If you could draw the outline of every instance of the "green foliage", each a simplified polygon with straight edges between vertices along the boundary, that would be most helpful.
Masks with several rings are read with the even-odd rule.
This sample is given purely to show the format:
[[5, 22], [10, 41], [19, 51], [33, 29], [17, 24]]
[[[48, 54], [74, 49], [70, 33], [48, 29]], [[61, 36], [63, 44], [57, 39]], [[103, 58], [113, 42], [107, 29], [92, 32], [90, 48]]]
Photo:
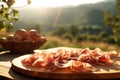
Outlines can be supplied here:
[[83, 35], [79, 35], [76, 37], [76, 41], [79, 42], [87, 40], [87, 37], [84, 33]]
[[58, 41], [52, 41], [49, 43], [47, 43], [40, 48], [41, 49], [46, 49], [55, 47], [62, 46], [59, 42], [58, 44]]
[[73, 40], [73, 36], [72, 35], [68, 33], [64, 33], [64, 35], [62, 35], [62, 38], [64, 38], [70, 41], [71, 41]]
[[[19, 11], [15, 9], [12, 7], [15, 2], [15, 0], [0, 0], [0, 30], [8, 31], [14, 27], [13, 24], [14, 21], [18, 21]], [[28, 2], [29, 5], [31, 2], [31, 0], [27, 0]]]
[[49, 40], [41, 47], [39, 48], [42, 49], [46, 49], [51, 48], [64, 46], [65, 47], [69, 47], [80, 48], [84, 48], [89, 47], [91, 49], [95, 49], [97, 47], [101, 48], [101, 49], [106, 51], [107, 50], [111, 50], [109, 51], [114, 50], [116, 50], [120, 52], [120, 47], [114, 44], [109, 44], [105, 42], [101, 42], [91, 41], [84, 41], [86, 40], [77, 42], [73, 41], [69, 41], [60, 37], [57, 36], [53, 36], [49, 35], [51, 36], [47, 36], [45, 37]]
[[15, 9], [12, 8], [12, 5], [16, 2], [13, 0], [1, 0], [0, 3], [1, 3], [0, 6], [1, 7], [0, 12], [0, 30], [3, 30], [7, 31], [12, 28], [13, 28], [13, 23], [11, 22], [19, 20], [18, 19], [18, 15], [19, 11]]
[[[94, 4], [88, 4], [84, 5], [72, 6], [63, 7], [61, 13], [60, 15], [59, 13], [59, 18], [57, 22], [56, 27], [65, 26], [63, 27], [69, 26], [73, 24], [74, 25], [81, 26], [86, 25], [84, 26], [89, 25], [99, 25], [101, 27], [105, 27], [103, 20], [103, 9], [107, 10], [108, 11], [116, 13], [115, 12], [115, 8], [114, 10], [115, 2], [114, 0], [113, 1], [107, 0], [109, 1], [106, 1]], [[16, 27], [27, 26], [35, 23], [39, 23], [42, 27], [43, 25], [44, 30], [48, 31], [53, 30], [53, 25], [57, 15], [58, 15], [59, 10], [62, 8], [58, 7], [60, 8], [32, 8], [34, 9], [27, 7], [29, 8], [23, 9], [21, 9], [20, 12], [25, 14], [20, 15], [20, 18], [19, 23], [14, 26]], [[32, 16], [34, 17], [29, 17]], [[22, 24], [20, 23], [23, 22]], [[20, 24], [22, 25], [19, 25]]]
[[54, 34], [58, 36], [62, 36], [63, 34], [67, 33], [67, 32], [66, 28], [62, 27], [58, 27], [54, 29], [53, 34], [54, 36]]
[[41, 26], [38, 24], [34, 24], [30, 26], [25, 29], [28, 30], [34, 29], [37, 30], [38, 33], [41, 33], [42, 29], [41, 31]]
[[[112, 1], [109, 0], [104, 2], [93, 4], [81, 5], [73, 7], [65, 7], [63, 8], [58, 21], [55, 27], [53, 27], [54, 22], [57, 14], [60, 9], [61, 8], [48, 8], [43, 10], [39, 10], [39, 8], [33, 10], [28, 8], [24, 10], [21, 10], [24, 14], [21, 15], [21, 19], [24, 19], [21, 22], [16, 25], [16, 27], [20, 28], [22, 25], [22, 27], [31, 25], [33, 28], [37, 28], [36, 25], [32, 25], [32, 24], [36, 23], [40, 23], [37, 25], [40, 25], [41, 28], [39, 29], [45, 30], [42, 32], [49, 34], [53, 33], [52, 35], [58, 36], [58, 37], [66, 39], [69, 41], [75, 41], [79, 42], [84, 41], [100, 41], [112, 43], [116, 43], [113, 35], [111, 27], [105, 27], [104, 22], [104, 17], [103, 10], [108, 10], [106, 11], [113, 12], [115, 14], [116, 12], [115, 8], [115, 4], [116, 4], [114, 0]], [[111, 17], [115, 15], [112, 14], [110, 14]], [[29, 16], [34, 15], [34, 18]], [[108, 22], [108, 24], [111, 24], [111, 22]], [[31, 13], [32, 11], [36, 13]], [[54, 44], [58, 45], [55, 43], [54, 43]], [[118, 25], [117, 23], [116, 25]]]
[[106, 11], [105, 10], [104, 19], [106, 26], [111, 26], [112, 27], [112, 31], [114, 35], [114, 39], [116, 42], [117, 43], [120, 45], [119, 42], [120, 44], [119, 40], [120, 42], [120, 35], [119, 37], [120, 33], [120, 0], [116, 0], [116, 6], [117, 14], [110, 13]]
[[88, 41], [103, 42], [107, 42], [112, 44], [116, 43], [113, 36], [109, 33], [109, 29], [105, 29], [103, 28], [102, 30], [102, 27], [96, 25], [90, 26], [79, 26], [71, 25], [70, 27], [69, 25], [69, 29], [67, 26], [67, 28], [64, 26], [60, 28], [56, 28], [56, 30], [52, 32], [54, 33], [52, 35], [58, 36], [64, 39], [66, 39], [71, 42], [72, 41], [79, 42], [84, 41]]
[[72, 24], [69, 28], [69, 32], [74, 38], [78, 33], [79, 31], [77, 26], [73, 25]]

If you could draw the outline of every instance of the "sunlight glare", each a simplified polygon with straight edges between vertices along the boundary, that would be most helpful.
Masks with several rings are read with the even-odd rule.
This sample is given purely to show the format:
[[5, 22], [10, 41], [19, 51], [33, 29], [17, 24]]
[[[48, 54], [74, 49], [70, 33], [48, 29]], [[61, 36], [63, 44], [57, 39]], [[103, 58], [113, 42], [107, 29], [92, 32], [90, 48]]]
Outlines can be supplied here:
[[75, 6], [81, 4], [90, 3], [94, 3], [102, 1], [106, 1], [104, 0], [32, 0], [31, 6], [32, 6], [36, 7], [34, 6], [39, 7], [58, 7], [65, 6], [74, 5]]
[[[31, 0], [32, 2], [30, 5], [30, 6], [35, 7], [59, 7], [72, 5], [75, 6], [80, 4], [93, 3], [94, 3], [102, 1], [106, 1], [104, 0]], [[23, 6], [21, 5], [27, 5], [27, 0], [16, 0], [15, 6], [16, 5], [17, 6], [21, 6], [19, 5]]]
[[13, 7], [17, 7], [26, 6], [27, 4], [27, 0], [15, 0], [15, 5], [14, 3]]

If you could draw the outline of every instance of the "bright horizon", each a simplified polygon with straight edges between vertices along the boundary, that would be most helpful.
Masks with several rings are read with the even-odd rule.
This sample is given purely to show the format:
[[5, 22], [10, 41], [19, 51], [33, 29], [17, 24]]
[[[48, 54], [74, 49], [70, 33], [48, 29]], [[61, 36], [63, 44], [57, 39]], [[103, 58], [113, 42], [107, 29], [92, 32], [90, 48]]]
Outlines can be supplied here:
[[[106, 1], [104, 0], [31, 0], [31, 4], [28, 6], [33, 7], [37, 7], [35, 8], [40, 7], [57, 7], [70, 6], [74, 6], [82, 4], [95, 3], [103, 1]], [[14, 6], [17, 7], [27, 5], [27, 0], [16, 0], [16, 2]]]

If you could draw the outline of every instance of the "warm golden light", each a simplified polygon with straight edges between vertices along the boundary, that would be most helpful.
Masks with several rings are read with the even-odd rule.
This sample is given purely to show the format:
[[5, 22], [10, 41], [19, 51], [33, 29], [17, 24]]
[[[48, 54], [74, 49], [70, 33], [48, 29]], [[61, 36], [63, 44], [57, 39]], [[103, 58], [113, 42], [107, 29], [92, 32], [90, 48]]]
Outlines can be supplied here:
[[[106, 1], [104, 0], [31, 0], [32, 4], [31, 2], [30, 6], [35, 7], [59, 7], [63, 6], [76, 5], [88, 3], [94, 3], [102, 1]], [[14, 6], [18, 6], [27, 5], [27, 0], [16, 0], [16, 2]]]
[[103, 0], [32, 0], [31, 6], [38, 7], [58, 7], [72, 5], [76, 5], [88, 3], [95, 3], [101, 1], [105, 1]]

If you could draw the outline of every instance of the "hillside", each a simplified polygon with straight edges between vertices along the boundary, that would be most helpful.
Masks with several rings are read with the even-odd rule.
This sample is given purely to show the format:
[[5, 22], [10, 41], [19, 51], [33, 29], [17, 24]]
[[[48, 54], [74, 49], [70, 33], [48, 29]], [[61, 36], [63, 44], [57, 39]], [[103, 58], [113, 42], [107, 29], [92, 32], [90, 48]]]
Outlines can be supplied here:
[[[18, 9], [20, 12], [18, 21], [14, 23], [14, 30], [16, 30], [20, 28], [26, 28], [28, 29], [33, 28], [37, 28], [38, 32], [42, 30], [42, 32], [45, 32], [41, 34], [45, 35], [48, 40], [47, 43], [41, 48], [47, 48], [52, 47], [63, 46], [82, 47], [84, 47], [83, 48], [88, 46], [91, 48], [100, 47], [106, 50], [106, 47], [110, 49], [115, 49], [119, 50], [119, 47], [111, 47], [110, 45], [116, 44], [120, 46], [120, 43], [117, 43], [114, 38], [114, 33], [113, 35], [111, 27], [106, 27], [103, 20], [104, 15], [103, 11], [105, 10], [109, 12], [117, 14], [116, 13], [116, 5], [115, 0], [107, 0], [102, 2], [94, 4], [86, 4], [75, 6], [69, 6], [54, 8], [32, 8], [28, 6], [19, 8]], [[101, 45], [102, 42], [102, 47]], [[56, 20], [58, 21], [55, 21]], [[54, 25], [55, 24], [57, 25]]]
[[[97, 25], [102, 27], [106, 27], [104, 26], [103, 17], [103, 10], [106, 10], [110, 12], [114, 12], [115, 14], [115, 0], [108, 0], [106, 1], [94, 4], [87, 4], [76, 6], [68, 6], [60, 8], [29, 8], [29, 5], [28, 7], [18, 8], [18, 9], [20, 12], [19, 18], [20, 18], [18, 22], [15, 22], [15, 29], [17, 29], [23, 27], [28, 27], [33, 24], [38, 24], [44, 29], [42, 30], [47, 30], [47, 31], [51, 29], [51, 31], [53, 27], [51, 27], [55, 24], [56, 24], [56, 26], [56, 27], [61, 26], [75, 25], [79, 26], [83, 25], [85, 26], [90, 25], [88, 26]], [[57, 23], [55, 23], [55, 21], [57, 17]], [[59, 14], [59, 18], [58, 16]]]

